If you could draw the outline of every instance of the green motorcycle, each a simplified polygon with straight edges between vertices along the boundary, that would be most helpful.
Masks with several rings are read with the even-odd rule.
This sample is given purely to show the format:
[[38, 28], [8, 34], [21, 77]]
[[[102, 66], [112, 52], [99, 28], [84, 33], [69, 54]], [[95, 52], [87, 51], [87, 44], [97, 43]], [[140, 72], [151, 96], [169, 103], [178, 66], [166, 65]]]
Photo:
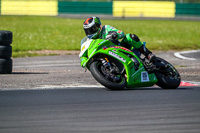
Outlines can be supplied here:
[[180, 84], [181, 80], [180, 75], [173, 65], [161, 58], [157, 57], [154, 62], [150, 62], [145, 58], [136, 55], [135, 53], [128, 49], [115, 44], [108, 40], [102, 39], [87, 39], [86, 37], [81, 40], [81, 51], [79, 55], [81, 62], [81, 66], [89, 70], [94, 78], [101, 84], [111, 90], [121, 90], [125, 88], [146, 87], [152, 86], [156, 84], [160, 87], [166, 89], [176, 89]]

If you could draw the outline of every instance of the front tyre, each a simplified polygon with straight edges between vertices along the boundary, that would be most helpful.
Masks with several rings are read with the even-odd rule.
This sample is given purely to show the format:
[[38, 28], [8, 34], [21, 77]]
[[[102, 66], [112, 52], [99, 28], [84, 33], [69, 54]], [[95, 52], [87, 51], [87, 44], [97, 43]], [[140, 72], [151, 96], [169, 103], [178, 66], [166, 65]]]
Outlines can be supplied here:
[[162, 71], [158, 72], [155, 72], [155, 74], [158, 80], [157, 85], [162, 88], [165, 89], [175, 89], [179, 87], [181, 80], [180, 74], [178, 72], [173, 65], [172, 65], [168, 62], [161, 58], [157, 57], [156, 60], [156, 62], [163, 64], [164, 64], [165, 67], [161, 67], [160, 70]]
[[[100, 61], [94, 61], [90, 66], [90, 71], [93, 77], [101, 84], [111, 90], [123, 90], [126, 86], [126, 81], [125, 77], [119, 74], [116, 74], [116, 75], [112, 73], [109, 73], [109, 70], [106, 70], [107, 68], [106, 69]], [[116, 69], [117, 69], [116, 65], [115, 68]]]

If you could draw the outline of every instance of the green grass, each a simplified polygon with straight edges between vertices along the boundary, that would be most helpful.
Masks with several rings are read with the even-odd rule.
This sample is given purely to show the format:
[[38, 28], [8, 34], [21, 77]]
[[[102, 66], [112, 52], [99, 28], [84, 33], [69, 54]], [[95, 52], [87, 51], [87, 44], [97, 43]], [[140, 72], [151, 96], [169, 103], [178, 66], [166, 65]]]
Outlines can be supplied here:
[[[9, 30], [13, 32], [13, 41], [12, 45], [13, 49], [13, 57], [26, 56], [30, 56], [33, 54], [28, 54], [28, 51], [43, 50], [80, 50], [80, 43], [81, 39], [85, 36], [82, 26], [84, 19], [70, 19], [55, 17], [49, 17], [27, 16], [0, 16], [0, 30]], [[133, 33], [139, 36], [141, 40], [147, 42], [147, 47], [152, 50], [181, 50], [200, 49], [200, 21], [186, 21], [164, 20], [138, 20], [140, 19], [126, 20], [121, 19], [109, 20], [101, 19], [103, 25], [108, 24], [122, 30], [126, 33]]]

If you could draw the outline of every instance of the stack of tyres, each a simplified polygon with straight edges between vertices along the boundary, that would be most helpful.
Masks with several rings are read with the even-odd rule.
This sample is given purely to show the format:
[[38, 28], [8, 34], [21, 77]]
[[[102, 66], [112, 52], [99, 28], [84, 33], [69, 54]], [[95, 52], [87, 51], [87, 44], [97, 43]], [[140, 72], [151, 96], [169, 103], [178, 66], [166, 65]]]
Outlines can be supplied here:
[[13, 35], [11, 31], [0, 30], [0, 74], [8, 74], [12, 73], [12, 66], [13, 62], [11, 58], [12, 54], [12, 45], [11, 47]]

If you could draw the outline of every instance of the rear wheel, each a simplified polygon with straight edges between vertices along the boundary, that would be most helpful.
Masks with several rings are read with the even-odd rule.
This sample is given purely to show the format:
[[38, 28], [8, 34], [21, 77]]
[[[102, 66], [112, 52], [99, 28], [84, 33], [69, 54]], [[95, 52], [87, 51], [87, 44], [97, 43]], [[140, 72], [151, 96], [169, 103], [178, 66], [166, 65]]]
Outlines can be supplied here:
[[119, 68], [116, 66], [114, 62], [110, 63], [112, 67], [112, 70], [111, 70], [107, 67], [105, 67], [101, 61], [95, 61], [90, 65], [90, 69], [91, 73], [96, 80], [101, 84], [111, 90], [123, 90], [126, 86], [126, 78], [119, 72]]
[[158, 63], [163, 64], [164, 67], [161, 67], [160, 70], [162, 71], [156, 72], [155, 73], [155, 74], [158, 80], [157, 85], [164, 89], [175, 89], [180, 85], [181, 79], [180, 75], [173, 65], [172, 65], [168, 62], [161, 58], [157, 57], [156, 59], [156, 63], [157, 61]]

